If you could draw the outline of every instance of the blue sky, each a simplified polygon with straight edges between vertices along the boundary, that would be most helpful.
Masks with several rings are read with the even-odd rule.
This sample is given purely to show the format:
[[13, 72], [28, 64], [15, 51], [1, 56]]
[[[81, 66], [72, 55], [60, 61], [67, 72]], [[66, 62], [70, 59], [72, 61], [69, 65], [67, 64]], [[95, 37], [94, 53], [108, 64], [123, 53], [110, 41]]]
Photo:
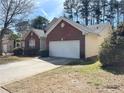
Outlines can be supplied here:
[[59, 17], [59, 16], [63, 15], [63, 2], [66, 0], [35, 0], [34, 6], [35, 4], [35, 9], [34, 9], [32, 14], [31, 15], [32, 19], [33, 18], [40, 15], [45, 17], [49, 19], [50, 20], [51, 20], [55, 17]]

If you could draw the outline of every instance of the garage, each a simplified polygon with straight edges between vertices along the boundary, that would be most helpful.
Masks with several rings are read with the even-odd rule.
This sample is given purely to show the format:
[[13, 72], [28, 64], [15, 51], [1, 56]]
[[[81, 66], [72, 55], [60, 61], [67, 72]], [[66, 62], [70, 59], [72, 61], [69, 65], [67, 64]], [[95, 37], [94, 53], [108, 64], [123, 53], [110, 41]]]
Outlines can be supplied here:
[[54, 57], [72, 58], [76, 59], [85, 58], [85, 36], [83, 32], [83, 29], [85, 29], [85, 27], [83, 27], [78, 24], [74, 22], [64, 18], [61, 18], [48, 29], [46, 35], [47, 36], [46, 41], [46, 47], [49, 51], [49, 56]]
[[80, 41], [78, 40], [72, 40], [68, 41], [50, 41], [49, 48], [49, 55], [53, 57], [57, 57], [72, 58], [80, 58]]

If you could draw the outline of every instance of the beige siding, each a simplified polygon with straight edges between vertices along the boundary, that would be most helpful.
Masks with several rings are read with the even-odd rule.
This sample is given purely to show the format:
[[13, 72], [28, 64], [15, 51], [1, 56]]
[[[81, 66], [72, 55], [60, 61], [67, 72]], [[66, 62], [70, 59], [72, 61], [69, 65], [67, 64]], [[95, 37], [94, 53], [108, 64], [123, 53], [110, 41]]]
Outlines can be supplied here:
[[40, 50], [45, 50], [46, 48], [46, 38], [42, 37], [41, 39], [40, 37]]
[[86, 58], [98, 55], [98, 47], [99, 43], [98, 40], [98, 36], [93, 34], [87, 34], [85, 37], [85, 56]]
[[112, 29], [108, 27], [109, 28], [105, 28], [100, 34], [99, 32], [100, 36], [93, 34], [87, 34], [85, 40], [85, 54], [86, 58], [98, 55], [99, 51], [101, 47], [101, 45], [104, 41], [110, 34], [112, 30]]
[[[2, 47], [4, 52], [12, 52], [14, 47], [14, 40], [9, 40], [8, 36], [5, 36], [2, 40]], [[6, 48], [6, 49], [5, 50], [5, 48]]]
[[6, 48], [8, 48], [8, 52], [12, 52], [14, 48], [14, 40], [10, 40], [8, 43], [8, 47]]

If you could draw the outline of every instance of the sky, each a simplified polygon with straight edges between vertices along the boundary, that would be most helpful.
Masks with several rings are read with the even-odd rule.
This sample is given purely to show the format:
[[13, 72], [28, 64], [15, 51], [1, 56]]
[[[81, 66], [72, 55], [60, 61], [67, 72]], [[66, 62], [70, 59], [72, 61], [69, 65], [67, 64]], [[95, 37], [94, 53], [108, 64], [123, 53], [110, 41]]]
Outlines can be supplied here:
[[51, 20], [55, 17], [58, 17], [63, 15], [63, 2], [66, 0], [35, 0], [34, 5], [35, 9], [34, 7], [33, 13], [31, 13], [30, 17], [35, 18], [35, 17], [40, 15], [41, 16], [45, 17], [50, 20]]
[[[35, 18], [36, 16], [40, 16], [38, 15], [45, 17], [51, 21], [54, 17], [58, 17], [63, 15], [63, 9], [64, 11], [63, 6], [63, 2], [66, 0], [34, 0], [34, 4], [35, 8], [33, 11], [33, 13], [28, 17]], [[119, 1], [121, 0], [117, 0]]]

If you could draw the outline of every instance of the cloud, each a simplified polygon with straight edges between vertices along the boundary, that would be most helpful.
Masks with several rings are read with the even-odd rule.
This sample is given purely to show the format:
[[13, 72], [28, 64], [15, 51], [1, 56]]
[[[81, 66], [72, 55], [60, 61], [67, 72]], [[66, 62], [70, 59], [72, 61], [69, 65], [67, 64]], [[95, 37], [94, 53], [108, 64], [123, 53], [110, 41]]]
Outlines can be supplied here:
[[42, 9], [41, 8], [41, 12], [45, 15], [43, 16], [48, 17], [48, 15], [46, 11]]
[[34, 17], [36, 14], [36, 16], [40, 14], [41, 16], [45, 16], [46, 17], [50, 20], [54, 18], [55, 17], [57, 17], [62, 16], [63, 10], [63, 2], [66, 0], [35, 0], [35, 7], [37, 7], [35, 11], [34, 12]]
[[43, 1], [39, 0], [35, 0], [34, 3], [35, 1], [35, 6], [37, 6], [38, 7], [43, 5], [47, 3], [46, 2], [50, 1], [48, 0], [41, 0]]
[[64, 0], [55, 0], [57, 3], [57, 5], [51, 14], [51, 17], [58, 17], [63, 15], [63, 8], [64, 10], [63, 5]]

